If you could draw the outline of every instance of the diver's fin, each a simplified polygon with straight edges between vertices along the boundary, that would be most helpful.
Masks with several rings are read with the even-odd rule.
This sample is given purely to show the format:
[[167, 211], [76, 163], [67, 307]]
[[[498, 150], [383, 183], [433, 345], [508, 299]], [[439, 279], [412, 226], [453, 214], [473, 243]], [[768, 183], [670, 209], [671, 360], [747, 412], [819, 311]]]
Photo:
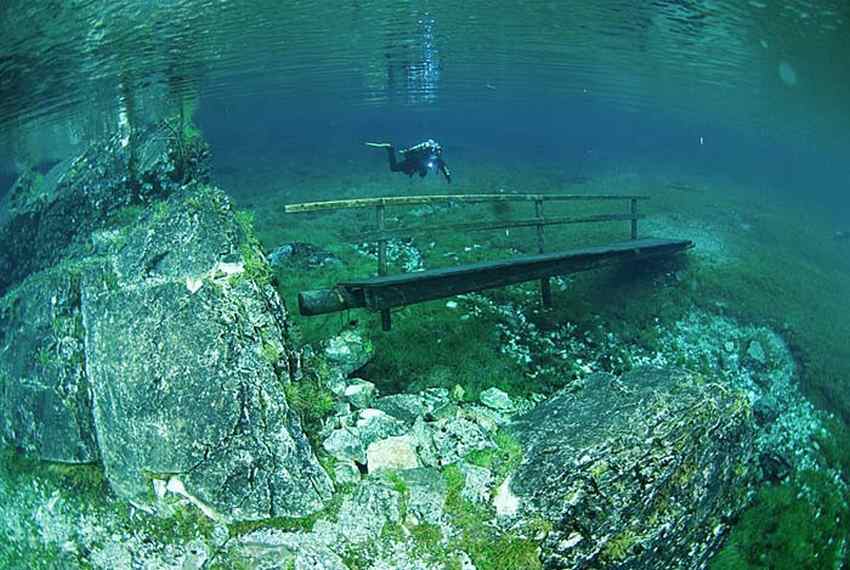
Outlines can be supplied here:
[[376, 148], [391, 148], [393, 144], [389, 143], [383, 143], [369, 142], [364, 143], [368, 146]]

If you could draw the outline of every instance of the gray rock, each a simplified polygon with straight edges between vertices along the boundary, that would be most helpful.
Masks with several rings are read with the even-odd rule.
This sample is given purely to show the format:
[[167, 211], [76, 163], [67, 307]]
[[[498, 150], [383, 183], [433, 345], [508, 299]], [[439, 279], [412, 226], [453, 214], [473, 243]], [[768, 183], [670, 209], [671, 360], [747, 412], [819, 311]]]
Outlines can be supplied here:
[[355, 408], [361, 409], [369, 407], [376, 393], [376, 389], [373, 383], [358, 378], [354, 378], [349, 381], [342, 394], [345, 399]]
[[425, 415], [427, 411], [426, 405], [419, 396], [410, 394], [395, 394], [378, 398], [374, 403], [374, 408], [378, 409], [406, 423], [411, 425], [420, 417]]
[[480, 397], [481, 403], [495, 410], [502, 411], [507, 411], [514, 408], [514, 404], [508, 394], [495, 387], [492, 387], [481, 392]]
[[366, 460], [366, 448], [355, 429], [349, 428], [342, 428], [333, 431], [330, 435], [323, 443], [324, 449], [332, 456], [343, 461], [350, 460], [365, 464]]
[[374, 441], [368, 446], [366, 454], [369, 473], [375, 473], [387, 470], [401, 470], [418, 468], [420, 464], [415, 447], [415, 439], [410, 436], [396, 436]]
[[123, 222], [119, 213], [128, 206], [143, 206], [177, 191], [185, 180], [207, 181], [209, 177], [208, 146], [198, 138], [190, 145], [180, 145], [186, 160], [176, 161], [178, 143], [164, 123], [149, 127], [137, 129], [128, 144], [124, 144], [120, 134], [93, 144], [80, 156], [58, 163], [44, 176], [31, 172], [24, 173], [0, 204], [0, 293], [29, 275], [72, 257], [79, 259], [89, 254], [88, 243], [91, 232]]
[[747, 354], [752, 360], [761, 365], [766, 364], [767, 358], [766, 354], [762, 345], [758, 340], [752, 340], [749, 345], [747, 352]]
[[636, 370], [619, 379], [599, 374], [588, 381], [589, 388], [576, 393], [561, 392], [518, 420], [511, 429], [524, 448], [523, 462], [500, 493], [504, 505], [518, 500], [520, 517], [541, 517], [555, 525], [543, 543], [544, 565], [561, 568], [592, 567], [644, 568], [649, 569], [702, 567], [720, 547], [726, 524], [746, 505], [752, 486], [750, 465], [754, 462], [753, 426], [745, 393], [732, 390], [720, 390], [683, 372], [664, 370]]
[[338, 257], [311, 244], [302, 242], [292, 242], [279, 246], [268, 254], [269, 261], [272, 266], [287, 266], [302, 269], [314, 269], [327, 266], [341, 266], [342, 262]]
[[112, 488], [119, 496], [143, 504], [150, 500], [149, 478], [158, 474], [178, 477], [190, 495], [222, 514], [241, 520], [273, 516], [302, 516], [319, 509], [331, 492], [331, 482], [314, 457], [295, 413], [287, 405], [281, 387], [289, 380], [285, 366], [289, 345], [285, 311], [275, 291], [243, 267], [250, 262], [254, 273], [265, 263], [257, 250], [251, 260], [243, 258], [250, 249], [222, 191], [195, 186], [182, 191], [148, 213], [128, 237], [126, 245], [110, 264], [84, 275], [82, 287], [83, 322], [86, 333], [86, 365], [93, 392], [93, 416], [104, 467]]
[[341, 558], [312, 534], [287, 532], [271, 528], [264, 528], [245, 535], [238, 539], [240, 554], [250, 562], [250, 568], [257, 570], [278, 570], [282, 568], [292, 568], [296, 570], [349, 570]]
[[353, 494], [344, 500], [336, 521], [319, 520], [314, 527], [314, 533], [321, 538], [322, 542], [337, 551], [342, 551], [345, 544], [358, 545], [378, 538], [387, 523], [401, 523], [400, 494], [389, 483], [378, 478], [370, 478], [363, 481], [356, 489]]
[[477, 424], [465, 418], [457, 418], [449, 420], [442, 420], [435, 422], [432, 432], [432, 436], [439, 464], [444, 465], [460, 461], [471, 452], [496, 447], [489, 435]]
[[339, 460], [334, 466], [334, 480], [337, 485], [357, 484], [361, 479], [361, 474], [356, 464], [350, 460]]
[[481, 503], [489, 503], [492, 487], [494, 482], [492, 474], [490, 470], [463, 462], [458, 465], [465, 477], [465, 483], [461, 493], [462, 497], [472, 502]]
[[359, 438], [365, 447], [378, 440], [393, 436], [405, 435], [406, 427], [404, 423], [390, 416], [379, 410], [370, 408], [359, 412], [355, 425], [355, 430]]
[[420, 417], [415, 422], [409, 433], [415, 439], [418, 456], [425, 466], [439, 466], [440, 462], [435, 444], [431, 427]]
[[416, 518], [417, 524], [425, 523], [443, 525], [446, 518], [443, 508], [447, 493], [447, 485], [445, 480], [437, 469], [425, 467], [409, 469], [398, 472], [398, 476], [404, 481], [408, 490], [407, 505], [408, 513]]
[[328, 362], [343, 376], [347, 376], [363, 367], [370, 359], [374, 349], [370, 341], [357, 331], [352, 329], [348, 329], [329, 340], [325, 349], [325, 356]]
[[91, 387], [85, 369], [85, 352], [80, 291], [81, 266], [70, 263], [32, 276], [0, 300], [0, 427], [5, 440], [36, 458], [67, 463], [91, 462], [99, 459], [91, 410]]

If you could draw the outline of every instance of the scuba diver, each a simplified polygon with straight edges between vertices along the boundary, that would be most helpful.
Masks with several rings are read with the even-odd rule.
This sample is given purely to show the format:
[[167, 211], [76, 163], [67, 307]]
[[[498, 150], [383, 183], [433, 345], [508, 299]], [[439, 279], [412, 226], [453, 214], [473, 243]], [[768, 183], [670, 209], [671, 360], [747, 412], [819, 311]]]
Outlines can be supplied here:
[[380, 143], [366, 142], [367, 146], [387, 149], [390, 169], [393, 172], [403, 172], [411, 178], [415, 172], [421, 177], [425, 177], [429, 169], [436, 168], [442, 173], [448, 183], [451, 183], [451, 173], [442, 158], [442, 147], [431, 138], [423, 142], [411, 147], [400, 151], [402, 158], [399, 162], [396, 158], [395, 149], [391, 143]]

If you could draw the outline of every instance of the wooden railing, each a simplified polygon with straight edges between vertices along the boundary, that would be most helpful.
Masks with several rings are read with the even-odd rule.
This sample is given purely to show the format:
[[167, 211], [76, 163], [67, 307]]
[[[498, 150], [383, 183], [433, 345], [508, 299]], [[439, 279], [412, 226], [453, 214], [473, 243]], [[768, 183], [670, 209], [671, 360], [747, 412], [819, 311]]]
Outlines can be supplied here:
[[[375, 208], [376, 226], [374, 230], [352, 235], [351, 240], [356, 242], [373, 241], [378, 242], [378, 276], [387, 276], [387, 242], [391, 239], [420, 233], [481, 231], [530, 227], [536, 228], [538, 253], [545, 253], [544, 227], [554, 225], [626, 221], [630, 223], [630, 239], [638, 240], [638, 220], [643, 217], [638, 212], [638, 201], [648, 199], [648, 196], [630, 195], [578, 195], [556, 194], [473, 194], [469, 195], [427, 195], [371, 198], [287, 204], [284, 209], [285, 213], [305, 213], [354, 208]], [[392, 228], [386, 228], [386, 208], [391, 207], [444, 204], [478, 204], [500, 202], [526, 202], [534, 205], [533, 217], [520, 219], [436, 225], [421, 225]], [[628, 208], [626, 212], [570, 217], [561, 216], [548, 218], [544, 216], [544, 203], [557, 201], [625, 201]], [[544, 306], [550, 306], [552, 301], [549, 277], [540, 280], [541, 296]], [[381, 310], [382, 320], [388, 329], [389, 310]]]

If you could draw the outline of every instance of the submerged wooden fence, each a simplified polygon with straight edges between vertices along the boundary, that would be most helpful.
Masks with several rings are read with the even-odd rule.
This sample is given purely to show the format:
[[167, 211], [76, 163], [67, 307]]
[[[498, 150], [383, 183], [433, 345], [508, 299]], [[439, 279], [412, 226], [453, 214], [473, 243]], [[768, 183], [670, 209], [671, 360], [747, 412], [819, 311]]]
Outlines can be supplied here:
[[[303, 315], [321, 314], [364, 306], [381, 312], [384, 330], [390, 329], [390, 307], [454, 295], [467, 291], [501, 286], [539, 278], [542, 302], [546, 307], [552, 303], [549, 277], [564, 272], [578, 271], [598, 265], [602, 260], [626, 257], [639, 250], [654, 250], [659, 254], [672, 252], [671, 245], [677, 251], [693, 244], [668, 240], [638, 240], [638, 202], [649, 197], [634, 195], [505, 194], [473, 194], [469, 195], [436, 195], [385, 197], [289, 204], [284, 211], [292, 214], [356, 208], [375, 208], [375, 229], [352, 236], [352, 242], [374, 241], [378, 242], [377, 278], [341, 283], [332, 288], [303, 292], [299, 296], [299, 306]], [[387, 244], [390, 239], [423, 233], [479, 231], [535, 227], [538, 255], [495, 262], [414, 273], [388, 278]], [[386, 209], [392, 207], [444, 204], [478, 204], [500, 202], [525, 202], [533, 206], [533, 216], [517, 219], [387, 228]], [[635, 241], [632, 247], [627, 243], [545, 256], [544, 227], [568, 224], [611, 222], [624, 221], [629, 223], [629, 239]], [[543, 204], [556, 201], [584, 201], [625, 202], [625, 211], [591, 215], [546, 217]], [[405, 287], [409, 293], [405, 295], [388, 295], [381, 289], [394, 289], [397, 294]], [[419, 288], [418, 294], [410, 294], [412, 285]], [[396, 298], [391, 304], [388, 298]]]

